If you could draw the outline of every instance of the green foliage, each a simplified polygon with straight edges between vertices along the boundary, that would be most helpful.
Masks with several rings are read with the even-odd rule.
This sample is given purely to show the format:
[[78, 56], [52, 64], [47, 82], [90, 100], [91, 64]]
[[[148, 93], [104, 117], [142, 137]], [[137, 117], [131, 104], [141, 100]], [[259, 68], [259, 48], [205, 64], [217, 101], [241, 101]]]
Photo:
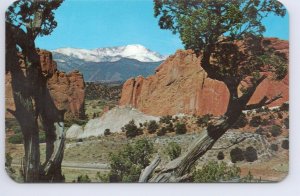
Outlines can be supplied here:
[[168, 145], [166, 149], [166, 154], [169, 156], [170, 160], [173, 160], [177, 158], [181, 155], [181, 147], [175, 142], [172, 142], [168, 143]]
[[271, 114], [269, 117], [270, 120], [274, 120], [275, 118], [274, 114]]
[[224, 162], [219, 163], [214, 161], [209, 161], [211, 162], [206, 163], [202, 168], [193, 172], [193, 180], [194, 182], [207, 183], [217, 182], [224, 181], [229, 181], [238, 178], [240, 178], [240, 174], [241, 172], [240, 168], [234, 165], [233, 166], [229, 166]]
[[45, 143], [46, 141], [46, 135], [44, 131], [40, 131], [39, 134], [39, 142], [41, 143]]
[[20, 131], [19, 133], [17, 133], [13, 135], [8, 138], [8, 142], [14, 144], [22, 144], [23, 142], [23, 135]]
[[13, 158], [12, 158], [10, 153], [6, 153], [5, 156], [5, 167], [10, 167], [12, 163]]
[[[253, 182], [254, 180], [254, 178], [251, 172], [249, 171], [247, 175], [248, 176], [246, 176], [240, 180], [242, 181], [240, 182], [248, 182], [246, 183], [250, 182]], [[258, 180], [257, 182], [259, 182]]]
[[81, 175], [77, 177], [77, 181], [75, 182], [80, 183], [90, 183], [91, 181], [91, 180], [88, 175]]
[[148, 124], [147, 128], [149, 133], [151, 133], [151, 134], [156, 132], [159, 127], [159, 126], [156, 121], [152, 120], [148, 123]]
[[230, 155], [232, 163], [235, 163], [239, 161], [243, 161], [245, 159], [244, 156], [243, 150], [237, 147], [235, 148], [230, 151]]
[[9, 176], [10, 174], [10, 177], [14, 179], [13, 173], [14, 174], [16, 173], [15, 168], [14, 170], [11, 166], [13, 158], [11, 157], [10, 153], [6, 153], [5, 156], [5, 168], [8, 174]]
[[255, 132], [257, 134], [261, 135], [265, 135], [266, 133], [265, 129], [261, 127], [258, 127]]
[[258, 159], [257, 155], [257, 151], [254, 147], [250, 146], [249, 147], [248, 146], [244, 152], [244, 156], [245, 160], [249, 162], [253, 162], [257, 160]]
[[161, 123], [170, 124], [172, 120], [172, 116], [170, 115], [166, 115], [168, 116], [162, 116], [159, 121]]
[[[22, 144], [23, 142], [23, 134], [20, 132], [17, 133], [13, 135], [8, 138], [8, 142], [14, 144]], [[46, 132], [43, 131], [39, 132], [39, 142], [41, 143], [45, 143], [46, 139], [45, 133]]]
[[280, 110], [283, 111], [289, 111], [289, 103], [284, 103], [280, 106]]
[[96, 175], [96, 179], [100, 181], [100, 182], [104, 182], [105, 183], [109, 182], [109, 174], [102, 174], [99, 172], [97, 172]]
[[279, 119], [282, 119], [283, 117], [282, 113], [280, 112], [278, 112], [277, 115]]
[[284, 119], [283, 122], [286, 128], [289, 129], [289, 117], [288, 117]]
[[197, 121], [197, 125], [200, 127], [207, 127], [210, 120], [212, 116], [211, 114], [206, 114], [200, 117], [198, 117]]
[[143, 123], [143, 127], [147, 127], [148, 125], [148, 121], [146, 121]]
[[133, 138], [137, 136], [142, 134], [143, 133], [141, 129], [136, 126], [134, 120], [131, 120], [129, 123], [124, 126], [125, 131], [126, 135], [126, 137], [131, 138]]
[[276, 144], [271, 144], [270, 149], [274, 151], [278, 151], [278, 145]]
[[279, 136], [282, 132], [282, 131], [281, 127], [277, 125], [274, 125], [272, 126], [270, 131], [273, 137], [275, 137]]
[[157, 132], [157, 136], [162, 136], [166, 134], [167, 130], [167, 128], [165, 127], [161, 127]]
[[236, 128], [236, 129], [245, 127], [248, 123], [248, 121], [245, 114], [243, 112], [238, 119], [232, 127], [232, 128]]
[[110, 129], [105, 129], [104, 134], [106, 136], [107, 136], [111, 134]]
[[127, 144], [124, 148], [117, 152], [113, 153], [109, 155], [111, 170], [109, 174], [109, 182], [137, 182], [142, 169], [143, 169], [150, 164], [150, 158], [154, 151], [153, 143], [145, 139], [141, 139], [136, 141], [136, 142], [131, 144]]
[[[234, 0], [230, 1], [218, 0], [195, 0], [187, 1], [155, 0], [154, 11], [154, 16], [158, 18], [158, 23], [160, 28], [172, 31], [174, 34], [178, 33], [186, 49], [192, 49], [197, 56], [201, 54], [201, 66], [207, 73], [208, 77], [224, 82], [231, 91], [231, 99], [234, 99], [233, 95], [242, 80], [250, 76], [253, 84], [261, 78], [260, 72], [267, 70], [275, 74], [275, 79], [281, 79], [287, 74], [287, 58], [281, 53], [276, 52], [269, 46], [271, 42], [262, 40], [263, 34], [266, 30], [262, 20], [270, 14], [272, 14], [283, 17], [286, 13], [286, 10], [282, 4], [276, 0]], [[243, 89], [243, 95], [247, 95], [251, 88]], [[239, 50], [240, 46], [236, 41], [243, 44], [243, 50]]]
[[38, 36], [43, 36], [51, 34], [53, 30], [57, 27], [57, 23], [55, 20], [55, 10], [62, 4], [63, 0], [50, 0], [46, 1], [28, 0], [18, 0], [13, 3], [6, 11], [6, 22], [13, 24], [17, 27], [21, 29], [26, 29], [26, 32], [31, 34], [31, 37], [35, 39]]
[[182, 123], [177, 123], [175, 126], [175, 130], [176, 134], [185, 134], [187, 131], [186, 124]]
[[169, 125], [168, 123], [166, 127], [167, 131], [168, 132], [174, 132], [175, 130], [172, 122], [169, 123]]
[[217, 156], [218, 161], [219, 160], [223, 160], [225, 157], [224, 153], [221, 151], [220, 151]]
[[15, 118], [11, 118], [13, 119], [5, 119], [5, 126], [6, 130], [12, 130], [16, 133], [22, 132], [21, 131], [21, 130], [20, 126], [18, 122]]
[[251, 125], [249, 126], [256, 127], [257, 127], [262, 124], [262, 120], [260, 116], [256, 116], [252, 117], [252, 118], [249, 123]]
[[262, 107], [265, 113], [266, 111], [266, 113], [270, 112], [270, 111], [269, 107], [265, 106], [266, 107]]
[[253, 182], [254, 183], [261, 183], [261, 178], [259, 179], [254, 179], [254, 177], [251, 172], [252, 171], [248, 171], [248, 174], [240, 180], [240, 182], [245, 183], [249, 183]]
[[283, 140], [282, 141], [281, 147], [284, 149], [288, 150], [289, 148], [289, 140], [287, 139]]
[[[261, 124], [263, 126], [269, 125], [270, 124], [270, 120], [266, 119], [262, 119]], [[270, 115], [270, 117], [271, 117], [271, 116]]]
[[199, 51], [209, 42], [208, 38], [212, 39], [213, 42], [217, 42], [219, 37], [225, 34], [229, 35], [233, 39], [239, 38], [246, 34], [261, 35], [265, 30], [264, 26], [262, 23], [262, 19], [271, 13], [281, 16], [285, 15], [286, 11], [283, 5], [277, 1], [273, 0], [268, 1], [266, 0], [254, 0], [224, 1], [220, 0], [208, 1], [204, 0], [190, 1], [171, 1], [155, 0], [154, 13], [155, 17], [159, 17], [159, 26], [163, 29], [168, 29], [175, 33], [179, 33], [184, 45], [188, 48], [197, 49]]
[[74, 124], [76, 124], [80, 126], [81, 126], [85, 125], [88, 121], [88, 119], [74, 119], [70, 120], [66, 120], [64, 123], [65, 127], [70, 127]]

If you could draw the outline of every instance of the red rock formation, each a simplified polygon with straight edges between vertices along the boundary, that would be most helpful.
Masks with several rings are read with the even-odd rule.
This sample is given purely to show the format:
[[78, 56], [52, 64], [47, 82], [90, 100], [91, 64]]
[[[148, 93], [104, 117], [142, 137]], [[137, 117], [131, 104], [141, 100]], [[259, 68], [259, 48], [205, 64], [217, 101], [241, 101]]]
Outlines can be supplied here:
[[51, 78], [48, 79], [47, 85], [51, 96], [57, 108], [61, 110], [66, 108], [67, 112], [65, 115], [65, 119], [84, 118], [84, 99], [85, 95], [84, 86], [84, 82], [82, 74], [77, 71], [69, 72], [71, 73], [66, 74], [62, 72], [56, 71]]
[[[131, 105], [136, 108], [147, 114], [156, 115], [172, 115], [180, 113], [201, 115], [209, 113], [216, 115], [224, 114], [226, 110], [229, 97], [228, 91], [225, 85], [221, 82], [207, 78], [207, 75], [200, 65], [200, 61], [193, 52], [192, 50], [178, 50], [175, 55], [171, 56], [157, 68], [155, 74], [146, 78], [140, 77], [128, 79], [123, 86], [121, 98], [119, 104], [122, 105]], [[282, 93], [283, 98], [274, 102], [269, 106], [277, 106], [289, 100], [289, 84], [288, 75], [281, 81], [275, 81], [269, 78], [260, 85], [251, 99], [249, 103], [256, 103], [265, 95], [270, 97]], [[273, 48], [288, 55], [288, 42], [280, 40], [274, 38], [270, 38]]]
[[[51, 52], [40, 50], [39, 52], [41, 63], [42, 74], [48, 78], [47, 85], [50, 95], [53, 101], [57, 108], [61, 110], [63, 109], [67, 110], [65, 117], [67, 119], [73, 119], [82, 118], [84, 115], [84, 98], [85, 96], [83, 75], [77, 71], [74, 71], [67, 74], [63, 72], [58, 71], [57, 68], [56, 62], [53, 61]], [[6, 108], [10, 109], [15, 110], [15, 108], [12, 90], [11, 83], [11, 77], [10, 73], [7, 73], [5, 83], [5, 100]], [[12, 117], [10, 113], [6, 113], [6, 118]]]

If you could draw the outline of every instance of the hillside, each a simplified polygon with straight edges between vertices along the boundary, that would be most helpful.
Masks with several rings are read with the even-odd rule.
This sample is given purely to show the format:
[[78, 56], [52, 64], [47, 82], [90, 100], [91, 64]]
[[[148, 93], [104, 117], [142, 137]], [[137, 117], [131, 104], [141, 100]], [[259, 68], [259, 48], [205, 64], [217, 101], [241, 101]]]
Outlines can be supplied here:
[[120, 83], [100, 83], [90, 82], [86, 82], [85, 85], [85, 91], [86, 95], [85, 99], [88, 100], [92, 100], [96, 99], [105, 100], [115, 101], [118, 102], [120, 98], [122, 86], [124, 84]]

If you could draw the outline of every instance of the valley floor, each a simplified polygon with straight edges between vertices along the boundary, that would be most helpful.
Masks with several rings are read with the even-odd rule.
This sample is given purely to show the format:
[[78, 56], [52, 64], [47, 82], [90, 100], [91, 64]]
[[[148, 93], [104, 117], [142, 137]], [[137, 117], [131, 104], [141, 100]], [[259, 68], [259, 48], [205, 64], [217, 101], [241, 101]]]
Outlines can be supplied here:
[[[141, 138], [146, 136], [140, 136], [134, 139], [127, 139], [124, 133], [116, 133], [111, 135], [83, 140], [82, 142], [72, 141], [67, 141], [62, 167], [63, 173], [65, 176], [67, 182], [71, 182], [81, 175], [88, 175], [93, 182], [97, 182], [101, 181], [97, 177], [97, 172], [103, 174], [109, 171], [108, 157], [110, 152], [115, 152], [123, 148], [125, 144], [132, 142], [137, 139]], [[238, 134], [239, 136], [246, 137], [246, 140], [239, 144], [238, 147], [241, 148], [257, 143], [256, 147], [258, 148], [258, 160], [251, 162], [242, 161], [235, 164], [241, 168], [241, 177], [248, 175], [249, 170], [255, 179], [259, 179], [264, 182], [268, 182], [281, 181], [288, 173], [288, 150], [280, 149], [275, 153], [269, 151], [268, 144], [265, 147], [259, 146], [261, 138], [257, 134], [249, 133], [241, 133], [235, 130], [230, 130], [228, 134], [223, 137], [224, 139], [217, 142], [212, 150], [208, 151], [198, 162], [196, 168], [201, 167], [206, 162], [210, 160], [218, 161], [217, 156], [220, 147], [227, 146], [228, 140], [234, 135]], [[164, 149], [167, 144], [172, 141], [176, 141], [181, 146], [184, 151], [188, 146], [197, 136], [198, 132], [181, 135], [170, 135], [158, 137], [156, 135], [146, 137], [153, 142], [155, 147], [162, 158], [162, 162], [161, 165], [169, 161]], [[12, 167], [19, 171], [21, 160], [20, 158], [23, 157], [23, 144], [13, 144], [7, 143], [7, 153], [10, 153], [13, 159]], [[229, 164], [233, 164], [230, 160], [229, 151], [237, 146], [233, 146], [223, 151], [225, 155], [224, 161]], [[45, 144], [41, 144], [41, 160], [45, 160]]]

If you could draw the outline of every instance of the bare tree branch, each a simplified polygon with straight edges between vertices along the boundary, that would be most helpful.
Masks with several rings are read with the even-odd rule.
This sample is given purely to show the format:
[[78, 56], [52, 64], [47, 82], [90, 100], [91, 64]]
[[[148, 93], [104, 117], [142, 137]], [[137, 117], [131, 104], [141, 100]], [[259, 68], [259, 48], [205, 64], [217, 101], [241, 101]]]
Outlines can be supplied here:
[[10, 23], [6, 22], [6, 30], [9, 32], [13, 33], [13, 36], [16, 42], [22, 49], [26, 48], [28, 43], [27, 44], [28, 38], [26, 34], [22, 29], [17, 27], [14, 25]]
[[221, 117], [214, 121], [207, 129], [200, 133], [200, 134], [190, 146], [188, 150], [183, 154], [179, 157], [173, 160], [167, 164], [158, 172], [150, 179], [149, 178], [148, 182], [180, 182], [185, 180], [189, 178], [188, 174], [191, 168], [198, 159], [202, 156], [209, 150], [211, 149], [214, 144], [227, 130], [230, 126], [228, 123], [227, 118]]
[[263, 74], [265, 75], [263, 75], [258, 79], [256, 81], [252, 82], [252, 85], [251, 86], [247, 88], [246, 92], [239, 98], [239, 100], [242, 105], [246, 105], [249, 101], [250, 99], [253, 95], [256, 89], [267, 77], [267, 75]]
[[16, 116], [16, 111], [12, 110], [8, 108], [7, 107], [7, 112], [11, 113], [15, 118]]
[[157, 155], [154, 160], [150, 163], [150, 165], [145, 168], [142, 172], [139, 179], [139, 182], [147, 182], [150, 176], [153, 172], [160, 162], [161, 160], [159, 155]]
[[229, 148], [242, 142], [246, 140], [246, 138], [244, 137], [240, 139], [238, 138], [237, 137], [236, 141], [232, 142], [233, 143], [225, 147], [217, 147], [210, 149], [213, 150], [224, 150]]
[[245, 110], [250, 110], [260, 108], [264, 106], [268, 105], [277, 100], [282, 98], [282, 94], [281, 93], [277, 95], [270, 99], [266, 96], [261, 99], [258, 103], [246, 105], [245, 108]]
[[54, 149], [53, 153], [48, 161], [45, 163], [44, 170], [45, 175], [47, 175], [54, 170], [58, 168], [55, 167], [60, 166], [63, 157], [64, 147], [65, 138], [64, 123], [62, 122], [60, 123], [58, 122], [55, 123], [56, 140], [54, 143]]

